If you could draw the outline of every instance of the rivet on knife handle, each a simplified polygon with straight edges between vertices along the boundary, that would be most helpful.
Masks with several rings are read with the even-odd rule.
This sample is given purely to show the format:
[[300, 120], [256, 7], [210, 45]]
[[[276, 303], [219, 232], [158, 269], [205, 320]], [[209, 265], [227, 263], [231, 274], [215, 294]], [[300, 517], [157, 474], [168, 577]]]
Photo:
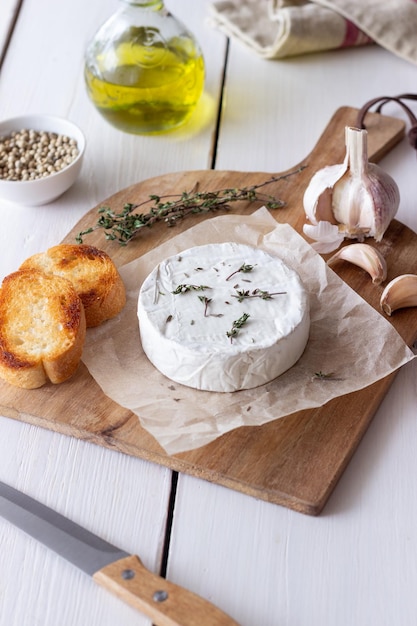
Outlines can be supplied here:
[[107, 565], [93, 574], [93, 579], [125, 601], [151, 618], [157, 626], [238, 626], [237, 622], [206, 600], [201, 597], [154, 574], [145, 568], [137, 556], [132, 555]]

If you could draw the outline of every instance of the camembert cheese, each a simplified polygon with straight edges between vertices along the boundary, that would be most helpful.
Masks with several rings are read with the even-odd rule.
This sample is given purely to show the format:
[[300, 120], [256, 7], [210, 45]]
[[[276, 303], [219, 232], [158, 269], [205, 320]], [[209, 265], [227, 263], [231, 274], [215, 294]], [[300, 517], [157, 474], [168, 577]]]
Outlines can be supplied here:
[[149, 360], [160, 372], [173, 381], [200, 390], [220, 392], [232, 392], [259, 386], [269, 382], [293, 366], [303, 353], [308, 340], [310, 325], [308, 295], [297, 273], [279, 259], [260, 250], [246, 245], [229, 242], [194, 247], [162, 261], [145, 280], [140, 291], [138, 303], [138, 316], [142, 347]]

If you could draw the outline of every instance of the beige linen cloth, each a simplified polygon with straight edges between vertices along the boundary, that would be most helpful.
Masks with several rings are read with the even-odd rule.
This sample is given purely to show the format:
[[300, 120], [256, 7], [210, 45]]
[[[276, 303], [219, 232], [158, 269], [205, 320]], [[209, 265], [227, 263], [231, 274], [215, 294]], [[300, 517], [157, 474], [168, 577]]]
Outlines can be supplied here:
[[226, 34], [239, 40], [264, 58], [275, 59], [313, 52], [367, 44], [375, 42], [395, 54], [413, 63], [417, 63], [417, 0], [314, 0], [310, 2], [306, 0], [218, 0], [210, 4], [211, 23]]

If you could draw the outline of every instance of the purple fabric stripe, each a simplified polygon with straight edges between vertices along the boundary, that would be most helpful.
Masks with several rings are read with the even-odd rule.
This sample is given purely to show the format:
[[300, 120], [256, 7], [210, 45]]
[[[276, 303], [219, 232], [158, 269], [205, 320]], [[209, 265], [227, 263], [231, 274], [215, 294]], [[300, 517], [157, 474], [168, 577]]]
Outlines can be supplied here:
[[[373, 40], [364, 33], [354, 24], [348, 20], [346, 20], [346, 28], [345, 37], [340, 47], [347, 47], [357, 45], [363, 45], [367, 43], [371, 43]], [[417, 2], [417, 0], [413, 0], [413, 2]]]

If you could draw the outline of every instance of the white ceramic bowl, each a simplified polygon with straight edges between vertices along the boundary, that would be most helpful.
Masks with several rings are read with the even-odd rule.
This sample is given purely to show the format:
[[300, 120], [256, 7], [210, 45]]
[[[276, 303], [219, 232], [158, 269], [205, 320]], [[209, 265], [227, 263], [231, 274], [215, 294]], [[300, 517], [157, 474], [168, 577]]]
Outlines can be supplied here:
[[12, 181], [0, 179], [0, 198], [23, 205], [38, 206], [51, 202], [66, 192], [75, 181], [80, 171], [85, 149], [85, 138], [81, 130], [73, 123], [62, 118], [45, 115], [26, 115], [9, 119], [0, 122], [0, 137], [8, 136], [12, 132], [24, 129], [51, 132], [70, 137], [76, 141], [79, 153], [75, 159], [61, 171], [51, 174], [43, 178], [27, 181]]

